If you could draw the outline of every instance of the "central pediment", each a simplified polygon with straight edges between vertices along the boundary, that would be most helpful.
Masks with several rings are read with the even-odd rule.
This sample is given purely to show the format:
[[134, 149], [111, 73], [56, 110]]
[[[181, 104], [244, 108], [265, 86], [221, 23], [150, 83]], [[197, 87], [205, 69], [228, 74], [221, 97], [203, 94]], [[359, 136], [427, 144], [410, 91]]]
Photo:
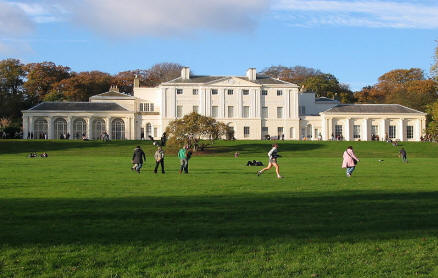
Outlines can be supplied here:
[[224, 79], [212, 81], [213, 82], [208, 83], [209, 86], [226, 87], [260, 87], [260, 84], [255, 83], [250, 81], [245, 80], [238, 77], [225, 77]]

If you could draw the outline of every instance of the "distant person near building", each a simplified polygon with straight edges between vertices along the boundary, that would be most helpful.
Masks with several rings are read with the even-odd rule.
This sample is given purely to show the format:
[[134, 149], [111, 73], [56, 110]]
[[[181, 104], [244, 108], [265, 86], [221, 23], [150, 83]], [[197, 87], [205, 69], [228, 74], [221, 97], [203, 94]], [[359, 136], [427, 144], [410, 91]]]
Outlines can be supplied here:
[[353, 172], [355, 169], [356, 165], [359, 161], [359, 159], [355, 156], [352, 145], [351, 147], [350, 145], [343, 154], [343, 159], [342, 168], [346, 168], [346, 175], [347, 177], [351, 177]]

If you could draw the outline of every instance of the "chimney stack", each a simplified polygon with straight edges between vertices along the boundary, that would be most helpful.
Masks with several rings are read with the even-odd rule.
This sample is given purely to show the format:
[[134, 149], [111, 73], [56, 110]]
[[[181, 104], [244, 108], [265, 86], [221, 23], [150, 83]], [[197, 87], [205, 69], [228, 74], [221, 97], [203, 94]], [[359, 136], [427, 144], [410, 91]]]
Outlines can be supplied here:
[[134, 88], [136, 88], [140, 87], [139, 84], [139, 80], [138, 75], [135, 75], [134, 80]]
[[257, 79], [256, 74], [256, 68], [249, 68], [246, 73], [246, 75], [248, 79], [248, 80], [253, 81], [255, 81]]
[[183, 67], [181, 71], [181, 79], [186, 80], [190, 79], [190, 68], [188, 67]]
[[112, 92], [119, 92], [119, 90], [117, 86], [118, 85], [111, 85], [109, 91]]

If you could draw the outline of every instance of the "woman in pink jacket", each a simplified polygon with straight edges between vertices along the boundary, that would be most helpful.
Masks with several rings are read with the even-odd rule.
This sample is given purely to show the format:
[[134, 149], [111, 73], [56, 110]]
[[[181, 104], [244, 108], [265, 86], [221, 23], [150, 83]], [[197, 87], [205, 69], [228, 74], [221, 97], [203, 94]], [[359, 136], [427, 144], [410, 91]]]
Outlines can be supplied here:
[[351, 146], [349, 146], [343, 154], [343, 159], [342, 168], [346, 168], [346, 175], [347, 177], [351, 177], [356, 165], [359, 160], [355, 155], [353, 151], [353, 147]]

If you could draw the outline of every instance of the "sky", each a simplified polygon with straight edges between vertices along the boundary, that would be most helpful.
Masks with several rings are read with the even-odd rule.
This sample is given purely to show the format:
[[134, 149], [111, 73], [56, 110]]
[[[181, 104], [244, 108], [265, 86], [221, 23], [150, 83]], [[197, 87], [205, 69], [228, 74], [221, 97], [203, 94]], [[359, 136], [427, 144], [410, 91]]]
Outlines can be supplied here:
[[0, 59], [16, 58], [25, 63], [49, 61], [69, 67], [75, 72], [97, 70], [114, 74], [124, 70], [146, 69], [159, 62], [175, 62], [190, 67], [193, 73], [207, 75], [244, 75], [248, 67], [255, 67], [259, 71], [272, 65], [312, 67], [335, 75], [341, 83], [349, 85], [352, 90], [359, 90], [364, 86], [375, 84], [379, 76], [393, 69], [417, 67], [429, 72], [438, 38], [438, 0], [205, 0], [0, 0]]

